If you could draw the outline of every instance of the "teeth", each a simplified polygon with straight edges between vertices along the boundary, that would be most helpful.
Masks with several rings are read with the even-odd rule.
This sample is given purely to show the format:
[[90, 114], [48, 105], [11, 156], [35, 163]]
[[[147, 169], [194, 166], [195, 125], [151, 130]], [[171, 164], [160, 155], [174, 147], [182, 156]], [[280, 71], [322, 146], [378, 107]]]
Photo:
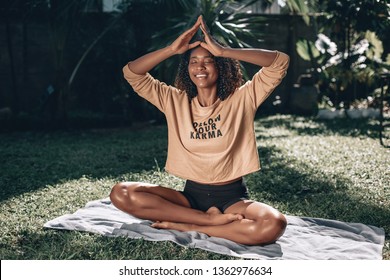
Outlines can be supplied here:
[[205, 77], [206, 77], [206, 74], [199, 74], [195, 76], [198, 78]]

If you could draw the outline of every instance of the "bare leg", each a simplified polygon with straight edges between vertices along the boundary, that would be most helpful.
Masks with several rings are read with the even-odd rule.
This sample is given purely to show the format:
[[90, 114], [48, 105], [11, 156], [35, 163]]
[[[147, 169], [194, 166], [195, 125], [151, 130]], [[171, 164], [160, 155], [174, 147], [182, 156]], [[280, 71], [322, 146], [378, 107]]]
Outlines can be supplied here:
[[[196, 231], [204, 233], [210, 236], [225, 238], [242, 244], [251, 245], [257, 245], [271, 243], [277, 240], [284, 232], [287, 222], [283, 215], [273, 208], [265, 204], [259, 202], [245, 201], [241, 201], [226, 209], [225, 213], [238, 213], [243, 215], [244, 219], [238, 220], [227, 224], [221, 225], [204, 226], [195, 224], [164, 222], [158, 222], [151, 225], [156, 228], [175, 229], [181, 231]], [[215, 209], [209, 209], [208, 212], [215, 212]]]
[[226, 224], [237, 220], [242, 219], [242, 215], [234, 213], [227, 213], [225, 214], [211, 211], [207, 213], [190, 208], [190, 205], [186, 198], [179, 192], [172, 189], [146, 183], [132, 182], [123, 182], [113, 186], [110, 196], [111, 201], [117, 208], [134, 216], [140, 218], [155, 221], [163, 221], [185, 223], [201, 225], [209, 225]]

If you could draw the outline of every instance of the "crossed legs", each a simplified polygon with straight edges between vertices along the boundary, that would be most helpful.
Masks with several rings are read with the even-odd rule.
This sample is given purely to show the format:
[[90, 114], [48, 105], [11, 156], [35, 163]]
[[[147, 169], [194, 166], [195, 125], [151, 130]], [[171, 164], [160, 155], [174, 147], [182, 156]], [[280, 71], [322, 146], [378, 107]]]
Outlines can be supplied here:
[[242, 244], [255, 245], [271, 243], [277, 240], [283, 233], [287, 224], [285, 217], [279, 212], [270, 206], [262, 203], [247, 200], [238, 202], [227, 208], [223, 214], [216, 207], [212, 207], [206, 212], [190, 208], [190, 205], [186, 198], [180, 192], [160, 186], [136, 182], [122, 182], [114, 186], [111, 192], [110, 197], [112, 202], [118, 209], [140, 218], [154, 221], [152, 226], [156, 228], [171, 229], [182, 231], [190, 231], [192, 230], [204, 233], [210, 236], [225, 238]]

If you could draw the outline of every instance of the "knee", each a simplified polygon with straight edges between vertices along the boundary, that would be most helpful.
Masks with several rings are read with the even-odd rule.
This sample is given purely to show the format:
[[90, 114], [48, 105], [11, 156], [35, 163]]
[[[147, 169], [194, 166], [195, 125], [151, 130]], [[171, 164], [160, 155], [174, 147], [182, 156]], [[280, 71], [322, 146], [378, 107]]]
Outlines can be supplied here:
[[285, 216], [283, 214], [279, 213], [274, 219], [275, 229], [275, 236], [274, 241], [275, 241], [281, 237], [284, 233], [287, 226], [287, 220]]
[[249, 237], [250, 237], [249, 245], [264, 245], [272, 243], [278, 240], [284, 233], [287, 226], [287, 221], [284, 215], [278, 212], [277, 214], [266, 217], [262, 220], [256, 222], [253, 226], [250, 231]]
[[131, 213], [132, 211], [133, 205], [131, 201], [132, 194], [139, 185], [139, 183], [133, 182], [121, 182], [115, 185], [114, 185], [111, 191], [110, 195], [110, 199], [113, 205], [119, 209], [126, 212]]

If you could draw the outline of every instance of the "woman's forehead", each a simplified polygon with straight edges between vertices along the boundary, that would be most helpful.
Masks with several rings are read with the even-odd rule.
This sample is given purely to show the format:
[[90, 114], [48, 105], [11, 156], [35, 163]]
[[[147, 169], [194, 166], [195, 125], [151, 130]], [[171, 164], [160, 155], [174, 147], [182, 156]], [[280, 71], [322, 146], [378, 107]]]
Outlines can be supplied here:
[[213, 57], [213, 55], [207, 50], [202, 47], [198, 47], [193, 50], [192, 51], [190, 55], [191, 58], [196, 57], [196, 58], [207, 57]]

